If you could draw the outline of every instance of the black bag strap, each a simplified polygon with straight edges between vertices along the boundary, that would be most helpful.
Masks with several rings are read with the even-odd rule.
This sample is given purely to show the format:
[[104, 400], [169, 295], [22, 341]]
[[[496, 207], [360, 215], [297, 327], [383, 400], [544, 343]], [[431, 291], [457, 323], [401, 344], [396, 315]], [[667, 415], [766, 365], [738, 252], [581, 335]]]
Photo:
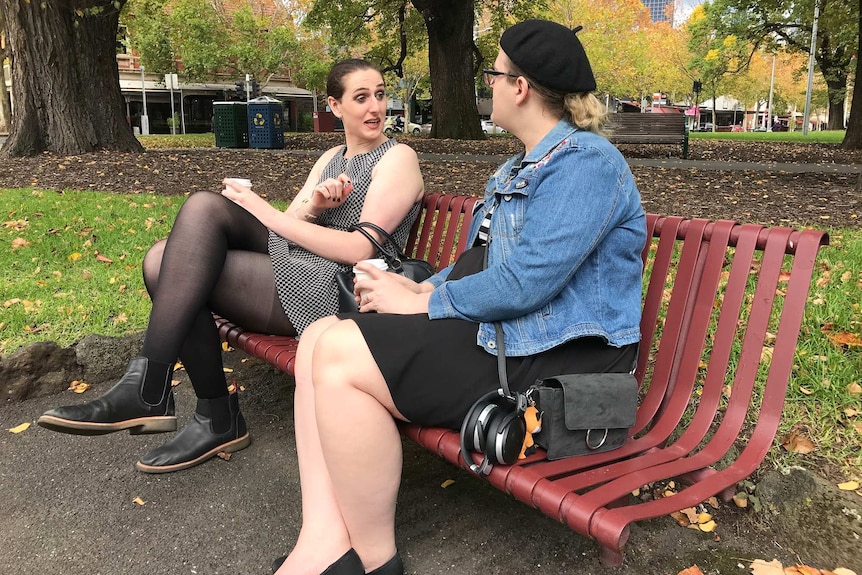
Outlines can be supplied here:
[[[358, 231], [364, 235], [378, 250], [384, 257], [389, 267], [397, 271], [401, 270], [401, 262], [410, 258], [400, 250], [396, 241], [388, 232], [378, 225], [371, 222], [359, 222], [350, 227], [348, 231]], [[370, 233], [365, 228], [369, 228], [382, 235], [392, 248], [390, 251], [383, 245]]]

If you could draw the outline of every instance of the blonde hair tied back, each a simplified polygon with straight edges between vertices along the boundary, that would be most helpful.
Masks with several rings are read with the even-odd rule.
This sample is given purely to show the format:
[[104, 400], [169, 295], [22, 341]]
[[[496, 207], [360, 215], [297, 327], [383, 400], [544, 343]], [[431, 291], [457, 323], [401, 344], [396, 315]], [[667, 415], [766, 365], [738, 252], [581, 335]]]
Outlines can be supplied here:
[[580, 128], [603, 135], [607, 134], [606, 127], [608, 119], [608, 111], [606, 106], [591, 92], [579, 92], [565, 95], [564, 102], [564, 106], [571, 122]]

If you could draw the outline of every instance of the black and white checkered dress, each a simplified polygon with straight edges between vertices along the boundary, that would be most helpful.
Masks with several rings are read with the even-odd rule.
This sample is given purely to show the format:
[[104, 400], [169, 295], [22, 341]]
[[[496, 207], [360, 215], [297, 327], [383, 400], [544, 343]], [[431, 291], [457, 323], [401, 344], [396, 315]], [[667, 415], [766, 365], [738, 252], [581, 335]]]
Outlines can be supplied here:
[[[317, 319], [334, 314], [338, 311], [337, 292], [335, 277], [337, 272], [349, 270], [352, 266], [337, 263], [317, 255], [270, 231], [269, 236], [269, 251], [280, 300], [287, 316], [299, 334]], [[325, 166], [319, 182], [346, 173], [355, 187], [346, 197], [342, 205], [322, 212], [315, 223], [319, 225], [338, 230], [346, 230], [358, 221], [371, 180], [372, 170], [384, 153], [398, 142], [390, 139], [372, 151], [354, 156], [349, 160], [344, 157], [346, 146]], [[392, 235], [402, 248], [405, 244], [411, 227], [422, 204], [416, 203]]]

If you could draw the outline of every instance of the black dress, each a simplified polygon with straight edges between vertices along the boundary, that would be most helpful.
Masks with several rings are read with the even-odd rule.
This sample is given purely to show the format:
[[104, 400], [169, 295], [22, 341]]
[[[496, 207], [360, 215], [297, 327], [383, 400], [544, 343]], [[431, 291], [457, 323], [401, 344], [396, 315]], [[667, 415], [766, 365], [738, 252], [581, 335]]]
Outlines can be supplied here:
[[[483, 395], [499, 386], [496, 356], [490, 354], [477, 344], [478, 323], [458, 319], [429, 319], [428, 314], [338, 313], [340, 319], [351, 319], [357, 324], [387, 384], [396, 407], [412, 423], [458, 429], [471, 406]], [[602, 338], [588, 337], [573, 340], [539, 354], [521, 357], [506, 357], [509, 385], [512, 390], [524, 391], [538, 379], [569, 373], [630, 372], [637, 357], [637, 344], [618, 348], [610, 346]], [[473, 248], [461, 254], [449, 277], [450, 281], [481, 271], [485, 248]]]

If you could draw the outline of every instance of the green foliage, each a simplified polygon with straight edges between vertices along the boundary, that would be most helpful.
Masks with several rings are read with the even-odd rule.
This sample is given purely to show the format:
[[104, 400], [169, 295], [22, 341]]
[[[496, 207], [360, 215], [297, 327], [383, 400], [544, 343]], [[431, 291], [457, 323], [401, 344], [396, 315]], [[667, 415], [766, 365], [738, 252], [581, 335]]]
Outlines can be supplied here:
[[168, 19], [165, 9], [168, 0], [130, 0], [128, 7], [121, 17], [128, 29], [131, 47], [140, 54], [140, 62], [146, 69], [156, 73], [164, 73], [174, 71], [175, 67], [173, 62]]

